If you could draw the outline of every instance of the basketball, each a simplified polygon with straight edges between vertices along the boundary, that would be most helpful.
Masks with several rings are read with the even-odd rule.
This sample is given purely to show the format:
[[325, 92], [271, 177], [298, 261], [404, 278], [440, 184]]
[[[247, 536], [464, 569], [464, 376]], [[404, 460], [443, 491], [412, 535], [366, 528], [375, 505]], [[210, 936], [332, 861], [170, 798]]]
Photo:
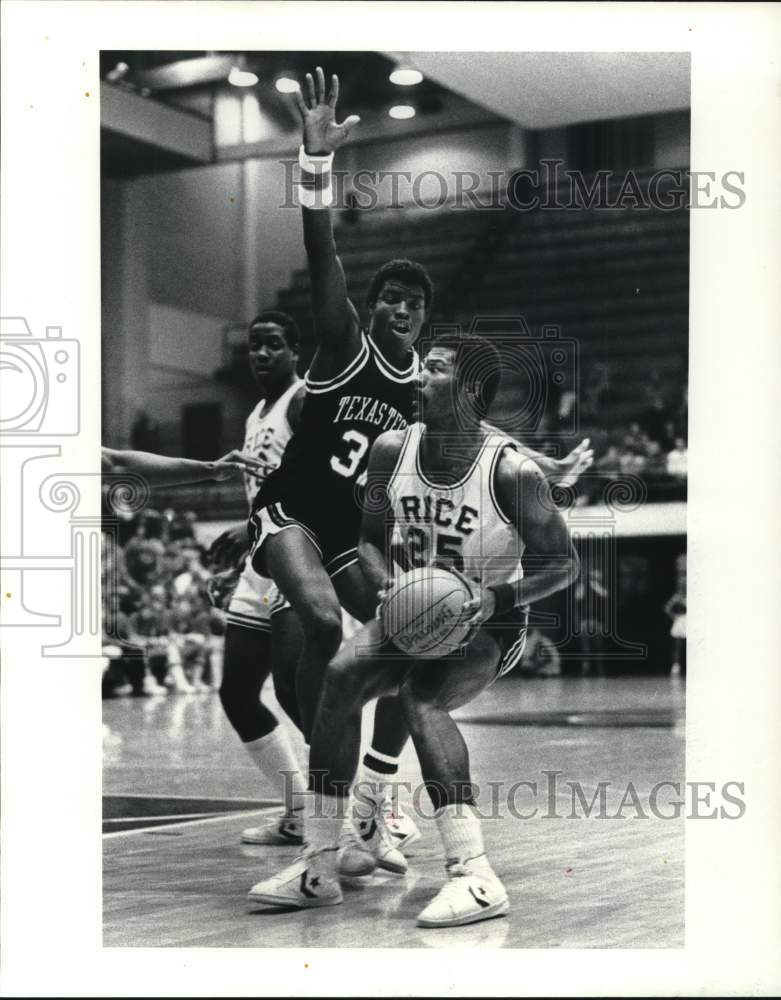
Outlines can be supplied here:
[[439, 658], [455, 652], [468, 638], [472, 628], [459, 620], [463, 605], [475, 596], [470, 581], [458, 574], [440, 567], [424, 567], [402, 574], [382, 608], [382, 621], [386, 635], [399, 650], [408, 655], [423, 658]]

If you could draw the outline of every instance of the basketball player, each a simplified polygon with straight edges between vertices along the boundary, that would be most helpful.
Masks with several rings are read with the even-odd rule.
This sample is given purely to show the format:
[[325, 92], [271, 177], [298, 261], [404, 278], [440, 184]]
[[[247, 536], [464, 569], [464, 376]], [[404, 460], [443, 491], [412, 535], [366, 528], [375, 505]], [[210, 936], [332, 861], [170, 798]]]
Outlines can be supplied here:
[[[301, 843], [296, 814], [305, 786], [289, 736], [272, 712], [260, 701], [261, 688], [272, 669], [275, 693], [281, 706], [295, 724], [300, 725], [295, 690], [295, 669], [301, 645], [300, 630], [295, 616], [281, 601], [272, 580], [259, 576], [246, 560], [227, 609], [223, 677], [219, 694], [225, 713], [254, 763], [273, 785], [284, 804], [283, 813], [268, 825], [244, 830], [242, 841], [255, 844]], [[303, 403], [304, 383], [296, 374], [300, 335], [295, 321], [285, 313], [268, 310], [252, 320], [248, 330], [248, 361], [260, 398], [246, 420], [243, 453], [252, 456], [258, 465], [254, 476], [244, 475], [245, 491], [250, 509], [262, 482], [279, 466], [284, 450], [298, 424]], [[235, 545], [246, 550], [246, 527], [243, 523], [237, 531], [226, 532], [214, 545], [212, 552]], [[271, 654], [271, 613], [275, 610], [275, 654]]]
[[[307, 100], [298, 92], [296, 96], [303, 123], [304, 142], [301, 149], [303, 225], [310, 277], [317, 349], [306, 377], [306, 393], [299, 427], [287, 447], [279, 468], [267, 478], [256, 498], [249, 528], [253, 539], [250, 562], [257, 573], [272, 577], [300, 619], [305, 643], [295, 682], [305, 736], [310, 732], [324, 671], [342, 641], [341, 606], [361, 622], [373, 616], [375, 603], [359, 565], [357, 551], [361, 515], [360, 500], [370, 445], [383, 431], [406, 427], [412, 418], [419, 361], [413, 347], [430, 306], [434, 289], [423, 266], [407, 260], [388, 261], [373, 277], [368, 294], [369, 324], [363, 330], [356, 309], [348, 298], [344, 273], [335, 248], [332, 229], [330, 173], [334, 153], [359, 119], [352, 115], [340, 124], [335, 119], [339, 80], [333, 76], [331, 91], [326, 100], [324, 73], [317, 67], [317, 87], [311, 74], [306, 77]], [[388, 727], [399, 747], [374, 759], [380, 781], [392, 772], [407, 734], [397, 708], [382, 703], [378, 707], [376, 728]], [[394, 871], [406, 871], [406, 861], [393, 844], [383, 817], [366, 845], [381, 867]]]
[[[341, 903], [342, 893], [332, 865], [346, 799], [358, 762], [361, 710], [369, 699], [398, 690], [443, 842], [449, 881], [418, 917], [419, 926], [446, 927], [476, 922], [508, 912], [507, 894], [486, 856], [471, 784], [467, 747], [450, 711], [466, 704], [519, 661], [523, 649], [529, 605], [569, 585], [577, 576], [578, 560], [563, 519], [552, 502], [547, 484], [537, 465], [517, 452], [514, 441], [481, 425], [499, 383], [499, 355], [485, 339], [466, 336], [441, 338], [433, 342], [420, 376], [421, 423], [382, 435], [372, 448], [360, 547], [361, 566], [379, 596], [393, 586], [394, 563], [404, 568], [449, 563], [472, 581], [478, 595], [463, 606], [462, 618], [474, 629], [459, 654], [422, 662], [403, 655], [385, 640], [379, 620], [368, 623], [342, 649], [327, 670], [313, 731], [310, 761], [310, 803], [306, 819], [307, 851], [286, 870], [249, 890], [252, 902], [303, 908]], [[388, 503], [377, 503], [378, 490]]]

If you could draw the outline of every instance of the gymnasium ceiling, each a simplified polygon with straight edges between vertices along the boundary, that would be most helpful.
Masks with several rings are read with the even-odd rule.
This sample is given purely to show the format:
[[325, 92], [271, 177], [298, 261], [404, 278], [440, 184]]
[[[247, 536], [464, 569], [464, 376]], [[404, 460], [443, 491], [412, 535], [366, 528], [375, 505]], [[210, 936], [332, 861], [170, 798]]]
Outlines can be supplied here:
[[688, 53], [564, 52], [542, 53], [494, 52], [484, 53], [441, 52], [417, 52], [409, 54], [410, 61], [430, 79], [509, 120], [529, 129], [550, 128], [591, 121], [688, 109], [690, 105], [690, 62]]
[[[689, 53], [630, 53], [414, 52], [408, 53], [348, 52], [246, 52], [142, 51], [102, 51], [99, 66], [103, 85], [193, 116], [193, 126], [213, 121], [216, 96], [221, 92], [241, 93], [226, 81], [231, 66], [238, 63], [257, 74], [259, 82], [252, 90], [259, 96], [264, 113], [281, 137], [297, 129], [297, 116], [290, 96], [278, 93], [273, 83], [281, 74], [300, 78], [317, 63], [341, 76], [341, 108], [359, 113], [389, 131], [399, 125], [386, 117], [392, 103], [414, 103], [420, 124], [437, 128], [438, 116], [462, 112], [465, 116], [510, 121], [529, 129], [544, 129], [597, 120], [685, 109], [689, 107]], [[109, 127], [102, 129], [103, 172], [113, 177], [180, 168], [188, 163], [170, 149], [153, 151], [136, 136]], [[424, 83], [410, 88], [398, 87], [388, 81], [389, 72], [398, 64], [412, 65], [424, 73]]]

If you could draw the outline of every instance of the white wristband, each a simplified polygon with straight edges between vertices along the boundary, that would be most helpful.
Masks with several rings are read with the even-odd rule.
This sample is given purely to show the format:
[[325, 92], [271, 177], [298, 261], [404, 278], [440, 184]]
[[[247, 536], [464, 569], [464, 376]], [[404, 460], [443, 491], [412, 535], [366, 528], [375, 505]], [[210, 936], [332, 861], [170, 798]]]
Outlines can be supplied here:
[[322, 186], [318, 187], [311, 184], [315, 179], [310, 173], [308, 182], [302, 178], [298, 185], [299, 199], [300, 205], [311, 210], [320, 210], [329, 208], [333, 202], [333, 190], [330, 179], [330, 175], [325, 176]]
[[301, 169], [310, 173], [321, 174], [330, 173], [333, 164], [334, 156], [333, 151], [329, 154], [315, 156], [307, 154], [302, 143], [299, 150], [299, 164]]

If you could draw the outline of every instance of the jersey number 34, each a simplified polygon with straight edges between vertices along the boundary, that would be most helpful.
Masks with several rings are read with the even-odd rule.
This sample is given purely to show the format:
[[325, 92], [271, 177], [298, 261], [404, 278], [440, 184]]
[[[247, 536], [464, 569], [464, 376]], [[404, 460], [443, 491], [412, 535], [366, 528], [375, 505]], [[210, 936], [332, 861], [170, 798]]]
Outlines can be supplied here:
[[370, 443], [367, 437], [353, 428], [344, 432], [341, 439], [349, 445], [342, 456], [332, 455], [330, 462], [331, 468], [338, 474], [347, 478], [352, 478], [358, 469], [362, 460], [368, 449]]

